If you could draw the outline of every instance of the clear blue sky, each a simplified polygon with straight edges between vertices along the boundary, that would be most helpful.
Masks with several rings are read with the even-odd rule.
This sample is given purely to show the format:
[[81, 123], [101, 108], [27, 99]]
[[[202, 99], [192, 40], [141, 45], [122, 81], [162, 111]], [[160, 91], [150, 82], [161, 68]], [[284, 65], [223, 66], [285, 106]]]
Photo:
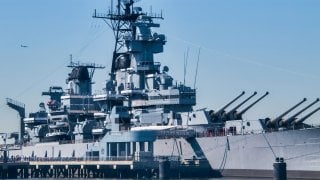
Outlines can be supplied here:
[[[311, 102], [320, 95], [320, 10], [320, 1], [315, 0], [178, 0], [143, 0], [136, 4], [148, 11], [160, 12], [162, 9], [165, 20], [160, 22], [162, 28], [155, 30], [159, 33], [166, 33], [168, 41], [163, 54], [156, 56], [156, 61], [169, 66], [171, 75], [179, 82], [183, 81], [183, 55], [189, 47], [189, 56], [187, 76], [187, 84], [193, 87], [197, 52], [201, 45], [201, 52], [197, 85], [198, 93], [198, 108], [218, 109], [239, 94], [244, 90], [249, 94], [256, 90], [261, 95], [266, 91], [270, 91], [271, 95], [245, 114], [245, 119], [254, 119], [266, 117], [275, 117], [305, 97]], [[106, 69], [98, 71], [95, 75], [95, 90], [101, 89], [111, 64], [113, 41], [110, 30], [102, 20], [90, 18], [94, 8], [101, 12], [105, 12], [110, 4], [110, 0], [0, 0], [0, 59], [1, 63], [0, 78], [1, 87], [0, 92], [0, 131], [18, 131], [18, 117], [16, 112], [5, 106], [5, 98], [10, 97], [26, 103], [27, 113], [38, 110], [38, 105], [41, 100], [45, 102], [47, 97], [41, 97], [41, 92], [47, 90], [50, 85], [60, 85], [65, 87], [65, 80], [69, 69], [65, 67], [72, 53], [77, 60], [106, 65]], [[312, 123], [320, 123], [320, 112], [308, 121]], [[28, 48], [20, 48], [21, 44], [29, 46]]]

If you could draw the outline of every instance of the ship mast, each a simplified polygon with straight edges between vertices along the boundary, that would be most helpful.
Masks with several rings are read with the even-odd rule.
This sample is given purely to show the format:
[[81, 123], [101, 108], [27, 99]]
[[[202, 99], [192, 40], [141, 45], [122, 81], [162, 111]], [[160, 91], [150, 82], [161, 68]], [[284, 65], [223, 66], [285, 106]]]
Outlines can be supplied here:
[[[108, 14], [104, 14], [98, 13], [94, 10], [93, 18], [99, 18], [103, 19], [108, 26], [113, 30], [115, 39], [115, 43], [112, 60], [111, 74], [113, 77], [116, 70], [115, 66], [117, 57], [120, 55], [128, 53], [122, 48], [125, 46], [125, 42], [129, 37], [131, 41], [136, 39], [136, 27], [134, 23], [140, 15], [147, 15], [146, 13], [140, 12], [143, 10], [139, 7], [134, 7], [134, 3], [139, 0], [117, 0], [116, 10], [114, 13], [113, 6], [113, 0], [111, 0], [111, 5]], [[152, 14], [148, 16], [152, 19], [163, 19], [162, 12], [160, 15]]]

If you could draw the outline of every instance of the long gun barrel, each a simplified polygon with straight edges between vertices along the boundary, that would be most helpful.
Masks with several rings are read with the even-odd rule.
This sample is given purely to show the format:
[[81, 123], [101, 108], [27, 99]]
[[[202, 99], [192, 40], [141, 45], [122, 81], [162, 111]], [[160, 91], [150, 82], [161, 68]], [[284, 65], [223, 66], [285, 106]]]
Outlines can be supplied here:
[[280, 126], [288, 125], [292, 123], [293, 121], [297, 119], [296, 117], [306, 110], [308, 109], [319, 101], [319, 98], [316, 99], [316, 100], [301, 110], [287, 119], [285, 120], [281, 120], [279, 123]]
[[241, 91], [243, 92], [234, 99], [226, 105], [216, 112], [215, 111], [214, 115], [218, 116], [222, 114], [227, 107], [228, 107], [241, 97], [245, 94], [245, 91]]
[[248, 106], [240, 112], [238, 113], [237, 114], [238, 117], [240, 117], [247, 111], [256, 104], [264, 98], [270, 93], [268, 92], [266, 92], [266, 93], [254, 102], [250, 105]]
[[279, 121], [286, 115], [293, 110], [303, 103], [307, 100], [305, 97], [304, 99], [294, 106], [282, 114], [276, 118], [272, 120], [271, 120], [267, 123], [267, 127], [268, 126], [276, 125], [277, 126]]
[[303, 122], [308, 118], [315, 113], [320, 110], [320, 107], [318, 107], [318, 108], [308, 114], [301, 118], [294, 121], [293, 124], [299, 124]]
[[257, 92], [254, 92], [254, 93], [242, 102], [238, 105], [228, 112], [228, 114], [234, 112], [239, 108], [245, 103], [251, 99], [251, 98], [257, 94]]
[[248, 101], [258, 93], [256, 92], [254, 92], [254, 93], [238, 105], [228, 112], [227, 112], [225, 116], [225, 120], [232, 120], [237, 118], [236, 116], [236, 112], [239, 107], [240, 107]]

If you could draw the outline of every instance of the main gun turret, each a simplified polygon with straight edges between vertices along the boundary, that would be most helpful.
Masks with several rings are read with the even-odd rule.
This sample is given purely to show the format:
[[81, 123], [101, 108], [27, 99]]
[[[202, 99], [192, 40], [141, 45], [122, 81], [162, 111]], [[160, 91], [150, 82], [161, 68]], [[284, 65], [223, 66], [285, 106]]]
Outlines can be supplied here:
[[253, 94], [239, 104], [231, 110], [225, 114], [224, 120], [226, 121], [227, 120], [234, 120], [236, 119], [237, 109], [239, 108], [248, 101], [252, 98], [258, 93], [256, 92], [253, 93]]
[[303, 117], [299, 119], [297, 119], [293, 122], [292, 123], [294, 126], [302, 124], [303, 122], [315, 113], [320, 110], [320, 107], [318, 107], [318, 108], [314, 110], [308, 114]]
[[270, 92], [266, 92], [266, 93], [251, 104], [238, 113], [234, 113], [234, 115], [233, 119], [242, 119], [242, 115], [246, 112], [256, 104], [266, 97], [269, 93]]
[[241, 91], [243, 92], [235, 98], [223, 107], [216, 112], [212, 111], [209, 112], [209, 114], [210, 116], [213, 121], [218, 121], [220, 118], [221, 120], [224, 113], [225, 113], [225, 109], [227, 108], [241, 97], [245, 94], [245, 91]]
[[297, 119], [296, 117], [308, 109], [319, 101], [319, 98], [317, 98], [317, 99], [307, 106], [298, 112], [287, 119], [283, 119], [280, 121], [279, 122], [279, 126], [284, 126], [291, 125], [291, 123]]
[[283, 113], [279, 116], [274, 119], [270, 120], [269, 118], [268, 121], [266, 122], [266, 126], [269, 127], [279, 127], [279, 121], [281, 121], [283, 117], [299, 106], [307, 100], [305, 97], [304, 99], [288, 110]]

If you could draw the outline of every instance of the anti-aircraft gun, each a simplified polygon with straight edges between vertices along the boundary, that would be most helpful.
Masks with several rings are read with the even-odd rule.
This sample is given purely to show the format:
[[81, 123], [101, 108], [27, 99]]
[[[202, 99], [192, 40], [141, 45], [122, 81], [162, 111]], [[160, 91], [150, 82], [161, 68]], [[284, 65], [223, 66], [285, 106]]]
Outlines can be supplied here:
[[216, 112], [215, 113], [212, 109], [209, 113], [210, 117], [211, 117], [212, 121], [217, 122], [218, 122], [219, 119], [220, 121], [225, 113], [225, 109], [228, 107], [241, 97], [245, 94], [245, 91], [241, 91], [243, 92], [235, 98], [223, 107]]
[[242, 110], [243, 111], [237, 112], [236, 110], [231, 114], [229, 116], [230, 119], [227, 120], [235, 120], [242, 119], [242, 115], [246, 112], [256, 104], [266, 97], [269, 93], [270, 92], [266, 92], [265, 94], [252, 103]]
[[239, 104], [231, 110], [224, 115], [223, 120], [225, 121], [230, 120], [234, 120], [237, 113], [237, 109], [239, 108], [248, 101], [252, 98], [258, 93], [256, 92], [253, 93], [253, 94]]
[[297, 116], [299, 115], [308, 109], [319, 101], [319, 98], [317, 98], [317, 99], [304, 108], [302, 109], [298, 112], [293, 115], [287, 119], [283, 119], [279, 121], [279, 125], [280, 127], [283, 126], [290, 126], [293, 121], [297, 120]]
[[266, 119], [265, 120], [265, 126], [269, 128], [274, 127], [278, 128], [279, 126], [279, 121], [281, 121], [283, 117], [299, 106], [307, 100], [305, 97], [303, 100], [298, 103], [288, 110], [283, 113], [279, 116], [274, 119], [272, 119], [272, 120], [268, 118]]

